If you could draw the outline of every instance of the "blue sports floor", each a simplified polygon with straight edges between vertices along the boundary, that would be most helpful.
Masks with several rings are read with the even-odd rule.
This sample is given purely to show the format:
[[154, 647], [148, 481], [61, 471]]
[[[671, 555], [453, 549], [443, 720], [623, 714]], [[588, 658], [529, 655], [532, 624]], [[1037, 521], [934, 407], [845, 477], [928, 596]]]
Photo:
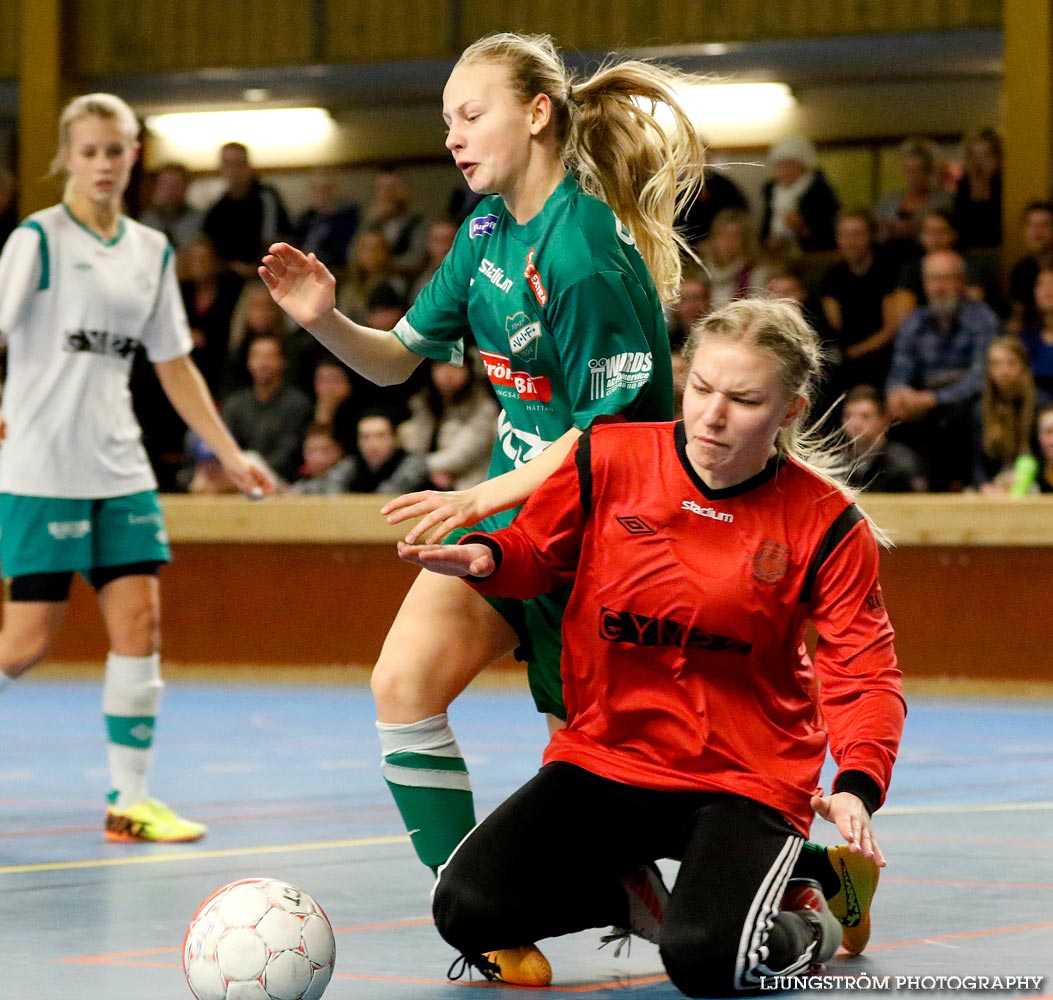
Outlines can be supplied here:
[[[543, 992], [445, 979], [453, 955], [429, 924], [430, 874], [416, 861], [378, 771], [371, 699], [364, 685], [204, 684], [170, 677], [159, 723], [153, 792], [189, 816], [209, 823], [210, 836], [196, 845], [117, 845], [104, 842], [101, 825], [106, 776], [98, 680], [50, 679], [45, 668], [0, 697], [0, 796], [6, 820], [0, 832], [1, 996], [50, 1000], [189, 1000], [180, 965], [180, 945], [187, 920], [212, 889], [239, 877], [267, 874], [297, 884], [322, 902], [336, 930], [338, 963], [325, 1000], [426, 1000], [463, 996], [466, 989], [523, 1000], [548, 994], [656, 1000], [680, 996], [665, 978], [655, 948], [636, 940], [628, 958], [597, 950], [598, 932], [551, 941], [544, 946], [556, 972], [554, 985]], [[875, 931], [868, 951], [857, 959], [840, 955], [828, 966], [829, 986], [808, 991], [838, 998], [857, 994], [861, 975], [890, 978], [888, 992], [922, 992], [926, 977], [1044, 976], [1039, 988], [1003, 990], [995, 995], [1053, 998], [1053, 702], [1046, 700], [952, 700], [912, 697], [905, 739], [888, 805], [877, 817], [877, 834], [889, 860], [874, 906]], [[545, 727], [522, 690], [485, 687], [466, 693], [450, 714], [473, 771], [479, 812], [484, 814], [533, 772], [542, 749]], [[833, 828], [817, 822], [814, 838], [833, 844]], [[574, 885], [552, 886], [552, 906]]]

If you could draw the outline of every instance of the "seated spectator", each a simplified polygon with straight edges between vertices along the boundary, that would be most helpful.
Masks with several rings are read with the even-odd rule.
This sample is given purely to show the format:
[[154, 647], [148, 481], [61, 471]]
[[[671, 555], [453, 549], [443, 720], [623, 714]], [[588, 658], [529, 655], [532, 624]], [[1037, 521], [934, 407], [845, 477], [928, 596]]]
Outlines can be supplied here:
[[842, 360], [841, 375], [844, 385], [849, 388], [858, 384], [884, 385], [888, 375], [896, 329], [890, 306], [890, 298], [895, 286], [895, 274], [888, 260], [875, 245], [876, 223], [868, 210], [842, 211], [838, 217], [836, 231], [838, 259], [826, 272], [821, 280], [819, 292], [827, 325], [837, 340]]
[[266, 288], [260, 280], [250, 280], [244, 284], [233, 312], [222, 384], [222, 398], [250, 383], [246, 362], [250, 345], [256, 337], [267, 335], [278, 337], [282, 341], [288, 369], [288, 358], [286, 347], [288, 331], [286, 314], [274, 302]]
[[1041, 406], [1036, 415], [1036, 433], [1039, 469], [1036, 479], [1038, 492], [1046, 494], [1053, 494], [1053, 403], [1046, 403]]
[[750, 218], [747, 212], [739, 209], [724, 209], [714, 219], [709, 237], [701, 245], [700, 262], [709, 285], [711, 309], [718, 309], [730, 301], [751, 296], [763, 290], [766, 282], [766, 271], [758, 263], [750, 231]]
[[693, 199], [678, 212], [676, 226], [686, 243], [697, 251], [702, 243], [711, 233], [716, 216], [725, 209], [738, 209], [748, 213], [749, 205], [745, 195], [736, 183], [716, 165], [706, 164], [704, 172], [704, 184]]
[[430, 488], [426, 459], [421, 455], [407, 453], [399, 444], [395, 424], [390, 413], [379, 411], [369, 411], [360, 418], [357, 429], [357, 456], [355, 473], [348, 484], [348, 491], [360, 493], [378, 493], [398, 495]]
[[711, 311], [712, 303], [710, 288], [707, 278], [701, 274], [685, 272], [681, 280], [678, 297], [672, 308], [668, 322], [670, 341], [674, 353], [679, 352], [686, 342], [695, 323]]
[[410, 400], [411, 417], [398, 427], [399, 437], [406, 451], [424, 456], [431, 484], [439, 490], [461, 490], [469, 488], [485, 480], [495, 436], [499, 408], [480, 374], [477, 355], [473, 350], [462, 367], [438, 360], [429, 363], [430, 378], [428, 386]]
[[443, 217], [432, 221], [428, 227], [426, 244], [427, 258], [424, 268], [416, 277], [409, 292], [408, 300], [411, 305], [423, 288], [431, 279], [452, 247], [457, 231], [457, 225], [451, 218]]
[[205, 213], [203, 229], [214, 245], [219, 256], [233, 270], [244, 278], [254, 278], [263, 253], [272, 243], [291, 237], [293, 228], [283, 201], [275, 188], [260, 181], [250, 162], [247, 146], [238, 142], [228, 142], [220, 148], [220, 172], [226, 184], [225, 194]]
[[886, 389], [889, 417], [900, 425], [893, 428], [894, 436], [915, 449], [925, 463], [932, 492], [959, 491], [972, 481], [974, 410], [985, 385], [988, 346], [999, 331], [999, 319], [987, 305], [968, 299], [965, 294], [965, 265], [961, 256], [948, 250], [927, 255], [923, 263], [923, 278], [929, 303], [914, 310], [901, 325], [895, 340], [893, 358]]
[[360, 210], [343, 196], [339, 177], [330, 168], [320, 168], [312, 173], [309, 186], [309, 207], [296, 222], [294, 235], [298, 248], [305, 253], [314, 253], [339, 281], [343, 275], [347, 264], [349, 249], [359, 226]]
[[[890, 305], [892, 319], [897, 326], [916, 308], [927, 303], [927, 299], [922, 278], [922, 262], [926, 255], [940, 251], [958, 251], [959, 236], [949, 212], [939, 209], [929, 209], [922, 214], [921, 227], [917, 244], [912, 247], [899, 269], [894, 293]], [[974, 263], [969, 257], [963, 256], [966, 269], [966, 295], [978, 301], [986, 301], [986, 291]]]
[[1037, 395], [1040, 403], [1053, 402], [1053, 264], [1040, 268], [1035, 283], [1034, 297], [1037, 322], [1021, 331], [1020, 337], [1028, 353], [1029, 365], [1036, 384]]
[[793, 135], [775, 144], [769, 152], [768, 161], [773, 177], [764, 185], [762, 221], [759, 235], [765, 247], [773, 253], [830, 250], [834, 249], [834, 224], [840, 201], [818, 165], [818, 156], [812, 143], [803, 136]]
[[913, 450], [900, 442], [887, 440], [889, 421], [881, 394], [872, 385], [858, 385], [847, 392], [842, 412], [842, 429], [846, 439], [847, 457], [849, 461], [848, 483], [855, 489], [886, 493], [925, 492], [927, 485], [921, 460]]
[[811, 424], [821, 422], [827, 417], [831, 418], [830, 431], [837, 427], [836, 410], [844, 390], [842, 371], [842, 359], [840, 343], [827, 324], [820, 299], [810, 292], [801, 275], [793, 267], [785, 267], [771, 271], [766, 288], [767, 294], [775, 298], [789, 299], [797, 304], [809, 325], [818, 335], [822, 344], [824, 362], [821, 381], [817, 383], [813, 400], [806, 419]]
[[381, 230], [375, 227], [362, 230], [352, 248], [345, 279], [338, 288], [337, 303], [339, 310], [355, 321], [360, 323], [365, 321], [369, 296], [380, 286], [385, 285], [401, 296], [406, 294], [407, 282], [396, 270], [388, 244]]
[[1007, 332], [1018, 332], [1025, 326], [1035, 325], [1038, 319], [1038, 312], [1034, 297], [1037, 276], [1040, 268], [1053, 265], [1053, 201], [1032, 201], [1024, 209], [1023, 239], [1029, 254], [1015, 263], [1010, 274], [1010, 309], [1006, 327]]
[[300, 471], [300, 477], [290, 488], [291, 493], [316, 496], [327, 495], [337, 495], [348, 492], [348, 486], [357, 469], [355, 459], [347, 455], [343, 446], [334, 436], [330, 426], [316, 423], [307, 428], [303, 448], [304, 463]]
[[185, 278], [180, 283], [180, 291], [187, 314], [193, 340], [192, 357], [204, 377], [212, 395], [218, 398], [223, 391], [233, 316], [242, 292], [243, 282], [240, 277], [224, 268], [211, 242], [202, 235], [185, 249]]
[[187, 463], [181, 474], [187, 493], [210, 496], [234, 494], [239, 492], [214, 453], [202, 439], [192, 431], [187, 430], [184, 449]]
[[168, 163], [161, 167], [154, 178], [148, 204], [140, 216], [140, 222], [164, 233], [178, 254], [181, 276], [185, 271], [184, 251], [201, 237], [204, 213], [192, 207], [187, 201], [190, 176], [188, 169], [181, 163]]
[[925, 137], [912, 137], [902, 143], [899, 150], [903, 187], [881, 196], [874, 212], [878, 227], [878, 240], [888, 248], [890, 257], [898, 261], [904, 260], [919, 238], [922, 218], [925, 212], [931, 210], [950, 212], [954, 201], [947, 192], [941, 190], [939, 183], [941, 158], [937, 146]]
[[1035, 384], [1029, 368], [1027, 350], [1019, 338], [1011, 334], [997, 337], [990, 343], [988, 350], [987, 375], [979, 407], [976, 458], [973, 484], [983, 492], [1008, 493], [1014, 479], [1016, 463], [1019, 457], [1030, 453], [1030, 444], [1034, 426]]
[[223, 418], [235, 439], [244, 450], [257, 452], [277, 475], [287, 482], [293, 481], [302, 462], [302, 442], [312, 415], [312, 401], [300, 390], [285, 383], [286, 362], [282, 336], [271, 333], [255, 335], [248, 348], [247, 365], [252, 385], [230, 395], [222, 407]]
[[953, 204], [953, 215], [963, 249], [983, 248], [988, 249], [1001, 247], [1002, 241], [1002, 146], [1000, 138], [992, 128], [985, 128], [966, 137], [964, 144], [963, 173], [957, 184]]
[[355, 436], [362, 403], [355, 388], [361, 378], [332, 354], [323, 354], [316, 362], [313, 378], [314, 408], [313, 417], [314, 424], [329, 428], [346, 453], [352, 454], [356, 447]]
[[392, 263], [396, 272], [405, 278], [408, 284], [424, 266], [427, 258], [426, 242], [427, 227], [423, 214], [412, 211], [410, 189], [404, 177], [394, 168], [379, 169], [374, 178], [372, 198], [364, 211], [363, 225], [367, 227], [379, 229], [390, 249]]
[[8, 237], [18, 224], [17, 193], [15, 177], [9, 170], [0, 167], [0, 248], [1, 250]]

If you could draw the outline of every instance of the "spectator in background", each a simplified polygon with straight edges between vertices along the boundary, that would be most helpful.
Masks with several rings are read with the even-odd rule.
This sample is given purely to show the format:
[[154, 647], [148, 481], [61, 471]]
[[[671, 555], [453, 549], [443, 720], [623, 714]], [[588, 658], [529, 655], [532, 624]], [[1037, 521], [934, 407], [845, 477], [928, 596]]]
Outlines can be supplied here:
[[861, 384], [884, 385], [889, 371], [896, 328], [891, 309], [890, 297], [895, 287], [895, 272], [887, 258], [875, 248], [876, 222], [868, 210], [840, 212], [836, 227], [836, 237], [839, 260], [826, 271], [822, 279], [819, 292], [827, 325], [837, 339], [842, 359], [841, 375], [846, 388]]
[[1, 250], [8, 237], [18, 224], [17, 193], [15, 177], [9, 170], [0, 167], [0, 248]]
[[495, 438], [499, 409], [481, 375], [477, 352], [471, 351], [460, 366], [440, 361], [430, 361], [428, 386], [410, 400], [411, 417], [398, 427], [399, 437], [406, 451], [424, 456], [430, 483], [439, 490], [463, 490], [476, 485], [485, 479]]
[[[939, 209], [930, 209], [923, 212], [918, 242], [900, 267], [896, 281], [896, 290], [894, 314], [900, 321], [917, 306], [926, 304], [927, 300], [922, 277], [922, 261], [927, 254], [943, 251], [958, 251], [959, 233], [949, 212]], [[966, 268], [966, 291], [970, 298], [985, 302], [985, 290], [982, 285], [980, 276], [969, 257], [963, 257]]]
[[978, 411], [978, 431], [973, 484], [985, 492], [1007, 493], [1014, 479], [1016, 459], [1029, 453], [1034, 423], [1035, 399], [1035, 383], [1030, 371], [1026, 347], [1015, 334], [997, 336], [989, 345], [987, 356], [987, 374]]
[[818, 165], [818, 157], [812, 142], [800, 135], [792, 135], [775, 144], [769, 152], [768, 161], [773, 177], [764, 185], [763, 212], [760, 234], [762, 243], [773, 253], [786, 253], [830, 250], [834, 248], [834, 224], [839, 205], [837, 196]]
[[1035, 325], [1027, 327], [1019, 334], [1027, 352], [1031, 371], [1035, 381], [1038, 398], [1041, 403], [1053, 402], [1053, 263], [1040, 269], [1036, 278], [1034, 296], [1037, 319]]
[[957, 184], [953, 202], [953, 215], [963, 249], [983, 248], [988, 249], [1001, 247], [1002, 241], [1002, 146], [1000, 138], [992, 128], [985, 128], [966, 137], [964, 141], [963, 173]]
[[427, 465], [423, 455], [409, 454], [400, 447], [392, 414], [381, 411], [368, 411], [360, 418], [357, 429], [357, 457], [355, 474], [349, 482], [348, 489], [353, 492], [400, 495], [430, 488]]
[[405, 279], [396, 269], [388, 243], [380, 227], [370, 227], [361, 231], [352, 248], [345, 279], [339, 286], [337, 297], [338, 308], [356, 322], [364, 322], [366, 315], [369, 296], [378, 286], [385, 285], [404, 297], [408, 287]]
[[410, 289], [407, 303], [412, 303], [423, 288], [431, 279], [452, 247], [458, 228], [457, 224], [450, 217], [443, 217], [432, 221], [428, 227], [426, 244], [427, 259], [423, 269], [417, 276]]
[[941, 156], [935, 143], [924, 137], [912, 137], [902, 143], [899, 150], [903, 187], [887, 193], [879, 201], [874, 212], [878, 225], [878, 238], [895, 260], [902, 262], [909, 257], [919, 238], [922, 218], [926, 211], [934, 209], [950, 213], [953, 202], [951, 196], [940, 188]]
[[153, 179], [148, 205], [141, 214], [140, 222], [164, 233], [179, 256], [181, 275], [184, 267], [184, 251], [201, 236], [204, 214], [190, 205], [186, 199], [191, 175], [185, 165], [173, 162], [163, 165]]
[[747, 199], [737, 184], [715, 165], [707, 164], [704, 170], [704, 183], [692, 201], [681, 209], [676, 218], [676, 227], [685, 241], [695, 250], [711, 234], [715, 217], [725, 209], [738, 209], [748, 214], [749, 206]]
[[1036, 480], [1038, 491], [1045, 494], [1053, 494], [1053, 403], [1046, 403], [1040, 407], [1036, 415], [1036, 435], [1038, 450], [1039, 471]]
[[326, 353], [317, 359], [313, 376], [314, 406], [313, 423], [329, 428], [346, 453], [353, 453], [356, 447], [355, 436], [361, 403], [355, 387], [360, 378], [333, 355]]
[[293, 228], [283, 201], [275, 188], [260, 181], [250, 162], [248, 148], [240, 142], [229, 142], [222, 146], [220, 152], [220, 172], [226, 184], [226, 191], [204, 216], [203, 229], [229, 267], [244, 278], [254, 277], [260, 257], [273, 242], [290, 237]]
[[450, 218], [459, 226], [470, 216], [481, 200], [483, 196], [475, 192], [466, 184], [460, 184], [452, 191], [448, 202], [447, 211]]
[[344, 197], [339, 176], [331, 168], [320, 168], [312, 173], [309, 188], [309, 207], [295, 224], [295, 236], [303, 253], [314, 253], [330, 270], [338, 280], [343, 276], [347, 264], [349, 248], [358, 229], [360, 216], [359, 209]]
[[758, 264], [756, 249], [753, 244], [748, 213], [740, 209], [731, 208], [720, 211], [713, 220], [711, 233], [701, 246], [700, 261], [709, 285], [711, 309], [718, 309], [732, 300], [748, 297], [763, 290], [766, 280], [766, 269]]
[[233, 313], [222, 382], [221, 398], [226, 398], [231, 392], [245, 387], [251, 383], [247, 366], [249, 348], [254, 339], [264, 335], [277, 337], [282, 343], [287, 367], [288, 363], [287, 339], [288, 333], [287, 320], [284, 312], [276, 306], [265, 287], [260, 281], [250, 280], [244, 284]]
[[985, 384], [988, 346], [999, 331], [999, 319], [988, 306], [965, 297], [965, 265], [960, 255], [948, 250], [927, 255], [923, 263], [923, 278], [929, 303], [914, 310], [901, 326], [896, 337], [891, 368], [886, 391], [890, 418], [903, 424], [893, 429], [896, 437], [916, 449], [927, 466], [930, 489], [935, 492], [959, 491], [972, 481], [974, 409]]
[[421, 270], [427, 259], [426, 239], [428, 234], [424, 215], [411, 209], [411, 199], [409, 187], [403, 176], [393, 168], [379, 170], [374, 177], [372, 200], [365, 209], [363, 222], [365, 226], [380, 229], [390, 249], [392, 263], [397, 273], [409, 281]]
[[302, 443], [312, 415], [311, 401], [302, 391], [286, 384], [285, 375], [286, 364], [283, 337], [272, 333], [255, 335], [249, 346], [247, 364], [252, 386], [234, 392], [225, 402], [222, 409], [223, 418], [235, 439], [243, 449], [258, 453], [276, 474], [287, 482], [295, 480], [302, 461]]
[[299, 479], [289, 488], [291, 493], [319, 496], [324, 495], [337, 495], [348, 492], [348, 487], [356, 469], [355, 460], [346, 454], [344, 446], [334, 435], [330, 425], [316, 423], [309, 426], [305, 435], [303, 450], [304, 460]]
[[1053, 201], [1034, 201], [1025, 206], [1023, 224], [1023, 238], [1029, 254], [1015, 263], [1010, 274], [1010, 311], [1006, 326], [1007, 332], [1017, 332], [1025, 326], [1035, 324], [1038, 316], [1034, 295], [1039, 268], [1053, 265]]
[[224, 268], [211, 242], [205, 236], [201, 236], [185, 249], [185, 277], [180, 283], [181, 296], [188, 315], [194, 347], [191, 355], [204, 377], [213, 397], [218, 399], [223, 389], [233, 316], [242, 292], [243, 281], [239, 276]]
[[671, 346], [675, 354], [685, 344], [695, 323], [711, 311], [712, 303], [710, 288], [707, 278], [702, 273], [685, 273], [681, 280], [678, 299], [673, 304], [668, 323]]
[[832, 417], [844, 390], [844, 383], [841, 371], [843, 362], [840, 343], [827, 324], [820, 298], [812, 293], [798, 272], [790, 266], [774, 270], [770, 275], [766, 287], [767, 294], [774, 298], [791, 300], [797, 304], [810, 327], [816, 332], [821, 342], [824, 362], [821, 379], [817, 383], [807, 417], [808, 422], [814, 424], [828, 415]]
[[913, 450], [900, 442], [888, 440], [889, 419], [880, 393], [873, 385], [856, 385], [846, 395], [842, 412], [842, 430], [846, 439], [847, 457], [849, 461], [848, 482], [854, 489], [885, 493], [925, 492], [927, 485], [921, 460]]

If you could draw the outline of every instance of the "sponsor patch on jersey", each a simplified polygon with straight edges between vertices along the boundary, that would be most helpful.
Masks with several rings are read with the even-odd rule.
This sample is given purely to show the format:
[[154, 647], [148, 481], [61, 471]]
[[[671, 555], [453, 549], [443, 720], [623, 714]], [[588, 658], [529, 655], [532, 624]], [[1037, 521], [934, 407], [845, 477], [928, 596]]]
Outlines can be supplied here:
[[775, 583], [784, 577], [788, 569], [790, 551], [788, 547], [776, 542], [767, 540], [762, 542], [752, 560], [752, 574], [755, 580], [765, 583]]
[[511, 353], [526, 361], [533, 360], [537, 357], [538, 349], [538, 341], [542, 331], [540, 322], [530, 320], [526, 313], [520, 311], [506, 318], [506, 332], [508, 336]]
[[543, 306], [548, 302], [548, 294], [543, 284], [540, 276], [533, 261], [535, 252], [535, 248], [531, 248], [527, 254], [526, 263], [524, 274], [533, 293], [539, 304]]
[[703, 517], [709, 518], [720, 522], [731, 523], [734, 521], [734, 517], [731, 513], [719, 511], [710, 506], [703, 507], [696, 501], [689, 499], [682, 501], [681, 509]]
[[469, 238], [473, 239], [477, 237], [488, 236], [492, 234], [498, 221], [498, 216], [493, 214], [487, 214], [486, 216], [474, 217], [470, 220], [469, 227]]
[[512, 288], [512, 278], [505, 275], [503, 269], [495, 265], [490, 261], [484, 257], [481, 261], [478, 270], [499, 290], [506, 293]]
[[648, 524], [644, 519], [636, 515], [617, 516], [616, 520], [632, 535], [648, 534], [656, 534], [655, 529]]
[[745, 655], [751, 653], [752, 643], [695, 628], [671, 619], [653, 617], [633, 612], [602, 607], [600, 611], [599, 626], [600, 638], [613, 642], [623, 642], [646, 647], [671, 646]]
[[511, 358], [494, 352], [480, 351], [490, 382], [497, 388], [504, 387], [513, 389], [520, 399], [548, 403], [552, 397], [551, 383], [547, 376], [534, 376], [527, 372], [512, 370]]
[[609, 396], [622, 389], [640, 389], [650, 381], [653, 365], [653, 358], [651, 352], [624, 352], [610, 357], [590, 359], [588, 365], [590, 372], [590, 398], [595, 401]]
[[72, 354], [82, 352], [128, 359], [141, 344], [137, 338], [113, 334], [103, 330], [83, 330], [66, 331], [64, 349]]

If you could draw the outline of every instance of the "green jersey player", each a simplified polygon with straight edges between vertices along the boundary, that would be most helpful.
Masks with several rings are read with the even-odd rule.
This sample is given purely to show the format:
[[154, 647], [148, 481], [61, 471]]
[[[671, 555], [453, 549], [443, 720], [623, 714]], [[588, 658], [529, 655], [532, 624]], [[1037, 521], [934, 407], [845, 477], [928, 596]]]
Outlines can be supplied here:
[[[629, 61], [604, 67], [586, 81], [574, 82], [549, 38], [503, 34], [485, 38], [465, 50], [445, 86], [443, 106], [448, 148], [472, 190], [487, 196], [459, 232], [453, 250], [394, 332], [362, 327], [334, 310], [334, 279], [314, 257], [277, 243], [263, 259], [260, 274], [283, 309], [359, 373], [382, 385], [404, 380], [425, 357], [458, 361], [467, 332], [478, 342], [502, 410], [489, 479], [468, 491], [411, 493], [382, 508], [392, 524], [419, 517], [406, 541], [436, 541], [470, 525], [504, 523], [568, 453], [579, 434], [597, 419], [648, 420], [671, 418], [671, 364], [660, 302], [674, 298], [680, 272], [680, 247], [671, 227], [677, 196], [697, 187], [704, 157], [700, 140], [676, 101], [674, 73], [649, 64]], [[526, 655], [533, 693], [542, 711], [562, 717], [559, 674], [560, 600], [489, 603], [458, 581], [425, 573], [412, 586], [390, 631], [372, 677], [384, 755], [384, 771], [420, 858], [434, 870], [475, 824], [467, 769], [447, 719], [447, 707], [484, 666], [516, 647]], [[536, 985], [548, 982], [548, 962], [531, 946], [497, 955], [504, 980]], [[670, 110], [673, 127], [667, 132], [653, 115], [659, 105]]]

